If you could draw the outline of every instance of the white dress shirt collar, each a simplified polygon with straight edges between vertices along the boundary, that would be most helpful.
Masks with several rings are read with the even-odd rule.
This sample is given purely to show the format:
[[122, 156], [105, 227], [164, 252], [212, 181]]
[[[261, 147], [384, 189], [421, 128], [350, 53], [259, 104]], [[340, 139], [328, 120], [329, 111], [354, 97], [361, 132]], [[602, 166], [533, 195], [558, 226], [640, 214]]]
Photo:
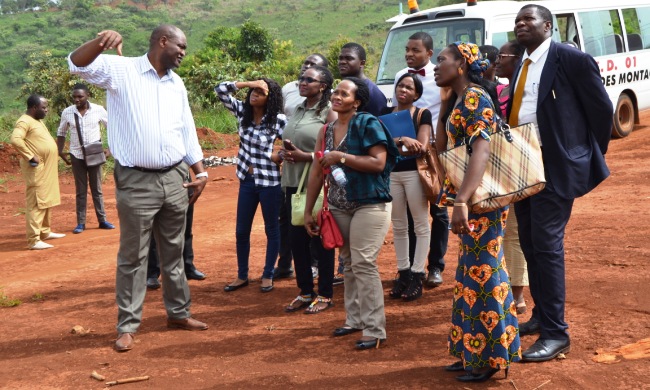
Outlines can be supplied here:
[[525, 52], [523, 57], [522, 60], [523, 61], [528, 58], [534, 63], [537, 63], [543, 57], [545, 53], [549, 50], [552, 39], [553, 38], [549, 37], [533, 51], [530, 55], [526, 52]]

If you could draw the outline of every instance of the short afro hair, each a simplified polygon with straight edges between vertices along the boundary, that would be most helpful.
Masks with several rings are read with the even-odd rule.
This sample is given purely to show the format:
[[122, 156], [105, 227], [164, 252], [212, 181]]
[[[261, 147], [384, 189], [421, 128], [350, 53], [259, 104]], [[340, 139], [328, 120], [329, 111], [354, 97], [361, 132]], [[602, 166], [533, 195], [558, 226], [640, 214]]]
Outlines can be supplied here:
[[346, 80], [350, 81], [356, 85], [355, 100], [359, 100], [360, 104], [358, 108], [359, 111], [363, 111], [366, 106], [370, 100], [370, 92], [368, 87], [364, 80], [356, 77], [347, 77], [342, 80]]

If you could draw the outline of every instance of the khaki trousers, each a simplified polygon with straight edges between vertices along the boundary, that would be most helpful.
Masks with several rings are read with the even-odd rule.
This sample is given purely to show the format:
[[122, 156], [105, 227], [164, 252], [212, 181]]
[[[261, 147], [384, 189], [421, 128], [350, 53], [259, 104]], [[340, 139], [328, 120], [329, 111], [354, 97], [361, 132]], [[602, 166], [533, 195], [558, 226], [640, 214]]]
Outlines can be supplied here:
[[384, 308], [384, 295], [377, 263], [377, 258], [390, 225], [391, 203], [366, 204], [354, 210], [342, 210], [330, 206], [333, 215], [339, 227], [344, 239], [344, 244], [339, 253], [344, 265], [344, 281], [345, 285], [344, 298], [346, 313], [346, 325], [359, 329], [363, 329], [363, 335], [384, 339], [386, 335], [385, 327], [386, 323]]
[[26, 235], [28, 242], [28, 246], [31, 247], [39, 241], [49, 236], [51, 229], [51, 208], [47, 208], [39, 209], [37, 200], [36, 187], [26, 187], [26, 209], [25, 213], [26, 223]]
[[504, 255], [508, 272], [510, 276], [511, 286], [529, 286], [527, 268], [527, 264], [519, 242], [518, 225], [516, 217], [514, 204], [510, 205], [506, 223], [506, 228], [503, 241]]
[[165, 173], [157, 173], [143, 172], [122, 166], [116, 161], [114, 173], [116, 188], [116, 197], [120, 228], [120, 244], [117, 257], [116, 286], [116, 298], [118, 309], [118, 317], [117, 332], [122, 333], [135, 333], [140, 325], [146, 289], [147, 262], [151, 237], [152, 233], [156, 239], [162, 278], [163, 299], [168, 317], [174, 319], [182, 319], [190, 316], [189, 308], [191, 303], [190, 293], [185, 274], [182, 255], [184, 240], [185, 221], [188, 204], [187, 189], [182, 186], [188, 171], [187, 165], [183, 163]]

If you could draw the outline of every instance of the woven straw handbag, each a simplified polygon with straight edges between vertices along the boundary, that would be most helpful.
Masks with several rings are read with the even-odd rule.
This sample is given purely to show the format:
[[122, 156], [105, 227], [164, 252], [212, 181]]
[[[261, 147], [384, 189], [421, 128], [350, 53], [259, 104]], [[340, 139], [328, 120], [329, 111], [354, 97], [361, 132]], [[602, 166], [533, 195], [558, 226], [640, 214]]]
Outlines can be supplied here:
[[[475, 213], [484, 213], [498, 209], [531, 196], [541, 191], [545, 186], [546, 182], [540, 145], [533, 123], [528, 123], [512, 128], [495, 116], [498, 123], [496, 132], [491, 135], [489, 160], [482, 180], [479, 186], [468, 202], [468, 208]], [[439, 160], [444, 168], [448, 179], [456, 189], [460, 188], [464, 178], [472, 151], [471, 146], [466, 143], [438, 154]]]

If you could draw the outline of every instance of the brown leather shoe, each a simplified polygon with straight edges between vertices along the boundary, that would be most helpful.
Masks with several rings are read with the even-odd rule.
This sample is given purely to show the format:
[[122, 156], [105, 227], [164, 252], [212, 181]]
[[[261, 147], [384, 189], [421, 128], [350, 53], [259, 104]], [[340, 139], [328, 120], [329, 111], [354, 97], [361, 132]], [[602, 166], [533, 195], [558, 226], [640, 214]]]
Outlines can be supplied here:
[[167, 318], [167, 328], [175, 328], [193, 331], [205, 330], [208, 329], [208, 325], [195, 319], [190, 317], [182, 319], [175, 319]]
[[119, 333], [114, 348], [118, 352], [125, 352], [130, 350], [133, 348], [134, 340], [134, 335], [131, 333]]

